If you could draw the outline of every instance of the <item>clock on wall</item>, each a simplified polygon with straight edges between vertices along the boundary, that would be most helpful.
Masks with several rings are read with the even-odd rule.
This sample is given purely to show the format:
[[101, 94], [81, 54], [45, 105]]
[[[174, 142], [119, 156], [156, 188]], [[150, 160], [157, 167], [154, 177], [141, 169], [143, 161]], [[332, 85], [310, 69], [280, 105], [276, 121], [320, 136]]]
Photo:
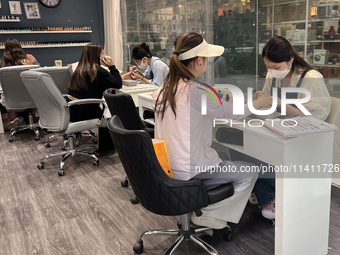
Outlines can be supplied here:
[[61, 0], [39, 0], [40, 3], [46, 7], [52, 8], [56, 7], [60, 4]]

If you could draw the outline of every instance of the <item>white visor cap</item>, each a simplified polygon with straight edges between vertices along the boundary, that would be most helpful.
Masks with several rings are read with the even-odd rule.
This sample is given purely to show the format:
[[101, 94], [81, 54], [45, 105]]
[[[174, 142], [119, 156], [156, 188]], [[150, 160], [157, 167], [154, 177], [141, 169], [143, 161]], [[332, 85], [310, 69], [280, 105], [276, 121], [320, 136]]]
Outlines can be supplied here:
[[193, 58], [198, 56], [203, 57], [216, 57], [222, 55], [224, 51], [224, 47], [222, 46], [220, 46], [209, 44], [203, 39], [203, 42], [197, 46], [185, 52], [178, 55], [178, 59], [182, 61], [183, 60], [185, 60]]

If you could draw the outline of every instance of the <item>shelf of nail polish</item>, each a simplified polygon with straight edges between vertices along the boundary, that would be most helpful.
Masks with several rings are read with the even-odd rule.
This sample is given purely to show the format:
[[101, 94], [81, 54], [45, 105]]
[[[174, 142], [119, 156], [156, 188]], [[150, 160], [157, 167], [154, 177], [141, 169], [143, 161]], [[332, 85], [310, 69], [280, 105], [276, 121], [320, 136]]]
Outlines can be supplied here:
[[92, 33], [91, 27], [24, 27], [22, 28], [0, 28], [0, 34], [16, 34], [35, 33]]
[[[32, 41], [23, 41], [19, 43], [21, 44], [22, 48], [43, 48], [62, 47], [78, 47], [87, 45], [91, 41], [86, 41], [68, 42], [50, 42]], [[4, 49], [4, 42], [0, 42], [0, 49]]]
[[0, 18], [0, 22], [20, 22], [20, 18], [18, 17], [13, 16], [15, 15], [1, 15]]

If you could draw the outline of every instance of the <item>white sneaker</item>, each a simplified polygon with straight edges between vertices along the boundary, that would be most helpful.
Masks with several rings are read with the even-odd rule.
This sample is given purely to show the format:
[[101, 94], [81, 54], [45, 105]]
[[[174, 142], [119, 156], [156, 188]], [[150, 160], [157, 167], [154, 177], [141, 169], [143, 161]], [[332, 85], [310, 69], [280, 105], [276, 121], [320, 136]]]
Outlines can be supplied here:
[[251, 194], [249, 198], [249, 202], [252, 204], [258, 204], [258, 201], [255, 193], [254, 192], [252, 193]]
[[17, 127], [18, 126], [24, 122], [24, 121], [23, 117], [20, 116], [18, 117], [12, 121], [7, 124], [7, 129], [11, 129], [10, 130]]
[[262, 208], [261, 212], [264, 218], [272, 220], [275, 219], [275, 198], [273, 201], [268, 204], [264, 207]]
[[198, 226], [202, 226], [207, 227], [214, 229], [222, 229], [226, 227], [227, 226], [227, 222], [223, 220], [217, 219], [212, 217], [206, 216], [204, 214], [199, 217], [196, 216], [195, 212], [194, 212], [192, 213], [191, 214], [191, 222]]

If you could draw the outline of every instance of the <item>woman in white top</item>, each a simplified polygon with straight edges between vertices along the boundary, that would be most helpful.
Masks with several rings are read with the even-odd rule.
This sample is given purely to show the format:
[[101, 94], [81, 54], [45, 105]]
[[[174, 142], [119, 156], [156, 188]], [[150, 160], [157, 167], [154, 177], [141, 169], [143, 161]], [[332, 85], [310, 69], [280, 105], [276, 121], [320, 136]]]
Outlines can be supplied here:
[[[288, 40], [281, 36], [277, 36], [270, 39], [266, 44], [263, 49], [262, 55], [264, 62], [268, 69], [267, 77], [262, 92], [255, 92], [255, 98], [264, 95], [272, 96], [272, 90], [274, 87], [278, 88], [278, 97], [281, 98], [280, 93], [280, 88], [285, 87], [300, 87], [309, 90], [311, 94], [311, 99], [302, 105], [315, 117], [322, 120], [326, 119], [330, 111], [331, 101], [327, 88], [324, 82], [323, 77], [319, 72], [315, 70], [307, 63], [297, 53], [292, 47]], [[264, 217], [268, 219], [275, 219], [275, 178], [273, 177], [260, 176], [255, 185], [254, 190], [250, 202], [257, 196], [256, 203], [262, 208], [261, 212]], [[293, 116], [296, 115], [305, 116], [295, 105], [287, 105], [287, 115]], [[251, 159], [246, 156], [236, 158], [239, 153], [231, 152], [233, 160], [243, 159], [257, 164], [267, 164], [263, 162], [256, 162], [256, 159]], [[286, 98], [303, 98], [305, 94], [295, 93], [289, 93]], [[278, 100], [278, 106], [280, 106], [280, 100]]]
[[[249, 196], [257, 178], [257, 173], [243, 173], [239, 171], [242, 166], [250, 166], [250, 163], [224, 161], [220, 159], [216, 151], [212, 147], [213, 118], [229, 118], [236, 119], [245, 117], [240, 115], [233, 115], [233, 107], [231, 103], [220, 100], [215, 90], [208, 85], [196, 82], [195, 79], [203, 75], [207, 69], [208, 57], [220, 56], [225, 49], [221, 46], [216, 46], [208, 44], [201, 35], [190, 31], [179, 36], [174, 43], [174, 52], [170, 60], [170, 71], [163, 84], [152, 94], [155, 105], [155, 137], [165, 140], [168, 152], [171, 167], [174, 178], [183, 180], [200, 179], [204, 182], [208, 189], [226, 183], [234, 183], [235, 193], [232, 197], [215, 204], [210, 205], [202, 210], [204, 215], [198, 217], [193, 213], [191, 217], [192, 222], [198, 225], [211, 227], [217, 229], [226, 227], [226, 221], [238, 223], [242, 215]], [[264, 96], [253, 102], [255, 108], [271, 106], [271, 98]], [[201, 115], [201, 101], [202, 95], [206, 96], [206, 115]], [[250, 111], [245, 104], [245, 115], [249, 115]], [[235, 170], [235, 172], [228, 171], [228, 167]]]
[[[135, 47], [132, 52], [132, 59], [137, 63], [138, 67], [130, 67], [131, 77], [134, 79], [141, 79], [146, 83], [155, 85], [159, 86], [163, 82], [169, 71], [169, 67], [165, 61], [157, 57], [152, 56], [149, 48], [144, 41], [141, 44]], [[144, 73], [143, 73], [138, 69], [146, 69]]]
[[[307, 63], [297, 53], [292, 47], [288, 40], [281, 36], [277, 36], [272, 38], [268, 41], [263, 49], [262, 56], [264, 62], [268, 69], [268, 73], [266, 79], [262, 92], [255, 92], [255, 98], [263, 94], [271, 96], [273, 87], [279, 88], [278, 93], [280, 99], [280, 88], [285, 87], [300, 87], [309, 90], [311, 94], [311, 99], [302, 105], [315, 117], [322, 120], [326, 119], [330, 111], [331, 101], [327, 88], [324, 82], [323, 77], [319, 72], [315, 70]], [[298, 109], [291, 105], [287, 105], [287, 115], [305, 115]], [[305, 94], [297, 93], [288, 93], [289, 98], [303, 98]]]

